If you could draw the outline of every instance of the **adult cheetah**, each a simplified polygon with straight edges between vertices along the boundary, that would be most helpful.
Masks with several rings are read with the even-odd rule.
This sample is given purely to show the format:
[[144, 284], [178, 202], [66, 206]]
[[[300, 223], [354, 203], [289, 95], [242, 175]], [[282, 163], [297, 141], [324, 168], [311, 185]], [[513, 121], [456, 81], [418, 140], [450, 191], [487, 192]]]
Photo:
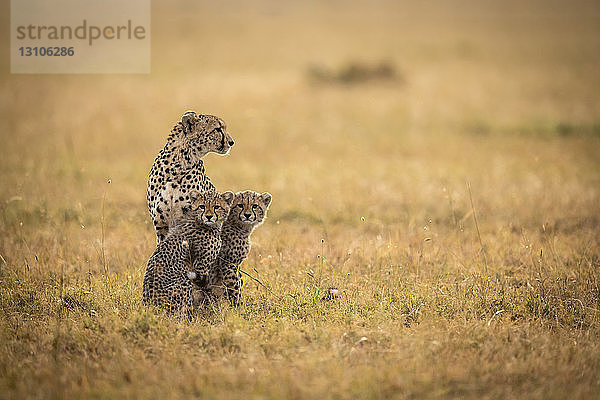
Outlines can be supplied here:
[[227, 154], [235, 142], [227, 132], [225, 122], [216, 116], [197, 114], [189, 110], [182, 116], [181, 121], [176, 123], [167, 139], [167, 143], [155, 159], [149, 174], [147, 193], [148, 208], [152, 218], [157, 237], [157, 243], [161, 242], [167, 234], [169, 221], [178, 219], [190, 206], [190, 191], [197, 191], [201, 193], [215, 190], [214, 186], [206, 175], [202, 159], [208, 152], [213, 152], [223, 155]]
[[216, 297], [226, 295], [232, 303], [237, 304], [243, 283], [243, 279], [239, 270], [240, 266], [247, 256], [251, 247], [250, 236], [254, 229], [263, 222], [272, 199], [272, 195], [266, 192], [262, 194], [248, 190], [236, 193], [229, 215], [223, 226], [221, 233], [222, 245], [216, 261], [210, 269], [209, 282], [209, 292]]
[[194, 307], [194, 298], [202, 298], [192, 280], [206, 286], [208, 282], [210, 269], [214, 263], [221, 248], [221, 239], [220, 234], [224, 222], [227, 218], [234, 195], [231, 191], [220, 194], [213, 192], [207, 192], [200, 195], [193, 193], [190, 209], [185, 211], [182, 217], [169, 227], [167, 235], [157, 246], [155, 251], [149, 260], [143, 282], [143, 304], [157, 306], [171, 312], [192, 311]]

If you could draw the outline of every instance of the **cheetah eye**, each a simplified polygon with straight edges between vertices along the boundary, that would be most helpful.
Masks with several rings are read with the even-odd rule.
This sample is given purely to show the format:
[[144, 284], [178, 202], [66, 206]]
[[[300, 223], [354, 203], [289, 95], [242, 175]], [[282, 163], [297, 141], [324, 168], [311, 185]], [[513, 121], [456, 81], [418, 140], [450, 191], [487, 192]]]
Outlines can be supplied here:
[[222, 208], [218, 205], [215, 205], [214, 209], [217, 210]]
[[205, 209], [205, 205], [199, 205], [199, 208], [203, 210]]
[[252, 209], [258, 209], [258, 205], [257, 204], [253, 204], [252, 207]]
[[243, 204], [238, 204], [237, 207], [241, 209], [242, 207], [243, 209]]

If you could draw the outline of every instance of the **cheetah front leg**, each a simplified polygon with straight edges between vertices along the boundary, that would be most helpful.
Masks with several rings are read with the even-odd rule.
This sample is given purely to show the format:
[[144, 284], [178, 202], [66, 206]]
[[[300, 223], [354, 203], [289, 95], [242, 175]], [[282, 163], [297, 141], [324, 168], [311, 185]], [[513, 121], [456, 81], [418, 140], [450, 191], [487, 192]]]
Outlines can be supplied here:
[[223, 296], [222, 281], [222, 276], [221, 269], [218, 262], [211, 266], [209, 273], [209, 277], [208, 290], [211, 295], [216, 298]]
[[193, 284], [190, 279], [190, 275], [193, 271], [191, 263], [191, 254], [189, 242], [187, 240], [183, 240], [180, 244], [180, 246], [177, 257], [175, 261], [174, 270], [177, 271], [177, 283], [173, 288], [171, 295], [171, 305], [176, 307], [181, 312], [189, 314], [193, 311], [195, 301], [194, 300]]
[[155, 225], [155, 229], [157, 240], [157, 244], [160, 244], [165, 238], [168, 232], [168, 226], [165, 226], [157, 225], [157, 221], [154, 221]]
[[171, 182], [167, 182], [165, 188], [157, 194], [157, 197], [151, 211], [151, 214], [157, 238], [157, 243], [160, 244], [165, 238], [169, 229], [169, 225], [175, 222], [183, 216], [181, 208], [181, 204], [178, 204], [180, 195], [179, 191], [173, 187], [175, 185]]
[[193, 288], [194, 304], [196, 308], [205, 307], [211, 304], [214, 304], [218, 297], [213, 290], [213, 285], [211, 284], [214, 280], [214, 268], [209, 268], [206, 263], [204, 263], [197, 259], [194, 263], [193, 270], [194, 268], [192, 283], [193, 281]]
[[160, 218], [157, 212], [157, 207], [153, 204], [149, 204], [149, 212], [151, 216], [157, 239], [157, 245], [161, 243], [165, 238], [168, 231], [168, 227], [166, 223], [161, 222]]
[[165, 214], [164, 210], [165, 206], [161, 207], [160, 204], [155, 206], [151, 214], [156, 235], [157, 239], [157, 245], [161, 243], [165, 238], [168, 232], [168, 223], [166, 217], [165, 219]]
[[233, 305], [237, 306], [241, 299], [241, 290], [243, 286], [243, 280], [242, 275], [237, 266], [230, 264], [228, 268], [227, 268], [222, 272], [221, 283], [227, 297], [231, 303]]
[[206, 289], [209, 283], [210, 263], [206, 263], [201, 256], [194, 259], [192, 264], [192, 268], [195, 274], [194, 282], [198, 287], [202, 289]]

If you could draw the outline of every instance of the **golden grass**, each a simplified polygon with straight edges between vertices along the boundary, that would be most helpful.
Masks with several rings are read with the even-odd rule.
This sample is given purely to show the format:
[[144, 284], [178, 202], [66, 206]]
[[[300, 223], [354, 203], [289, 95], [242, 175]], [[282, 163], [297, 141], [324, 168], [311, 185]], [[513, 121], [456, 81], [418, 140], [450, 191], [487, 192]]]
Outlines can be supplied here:
[[[488, 2], [430, 3], [304, 2], [296, 5], [265, 1], [218, 4], [153, 4], [152, 73], [146, 76], [8, 75], [4, 60], [0, 102], [0, 181], [0, 397], [7, 398], [369, 398], [595, 398], [600, 388], [600, 161], [600, 9], [596, 2], [557, 3]], [[219, 189], [270, 191], [274, 199], [267, 222], [254, 233], [254, 246], [244, 268], [267, 287], [248, 281], [240, 308], [225, 307], [189, 322], [165, 316], [141, 306], [141, 280], [155, 241], [145, 202], [146, 175], [172, 124], [188, 108], [225, 118], [236, 143], [228, 157], [206, 156], [207, 171]], [[311, 65], [339, 71], [352, 63], [391, 63], [403, 79], [342, 85], [314, 83], [309, 77]], [[328, 287], [338, 287], [341, 296], [333, 301], [320, 300]]]

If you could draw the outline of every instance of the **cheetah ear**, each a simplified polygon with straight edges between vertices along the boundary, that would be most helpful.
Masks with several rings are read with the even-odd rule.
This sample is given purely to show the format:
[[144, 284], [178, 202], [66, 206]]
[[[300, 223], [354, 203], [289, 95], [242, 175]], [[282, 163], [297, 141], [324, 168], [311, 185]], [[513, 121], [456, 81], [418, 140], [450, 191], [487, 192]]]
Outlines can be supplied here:
[[184, 133], [188, 134], [192, 132], [196, 119], [197, 115], [195, 112], [191, 111], [186, 111], [183, 115], [181, 121], [184, 129]]
[[198, 201], [200, 197], [200, 193], [197, 191], [194, 190], [189, 192], [190, 202], [193, 205]]
[[261, 198], [265, 207], [268, 207], [270, 204], [272, 199], [272, 195], [270, 193], [266, 192], [265, 192], [261, 194]]
[[234, 194], [234, 193], [230, 191], [225, 191], [227, 192], [222, 193], [221, 197], [222, 197], [224, 201], [229, 205], [227, 206], [231, 206], [232, 203], [235, 195]]

